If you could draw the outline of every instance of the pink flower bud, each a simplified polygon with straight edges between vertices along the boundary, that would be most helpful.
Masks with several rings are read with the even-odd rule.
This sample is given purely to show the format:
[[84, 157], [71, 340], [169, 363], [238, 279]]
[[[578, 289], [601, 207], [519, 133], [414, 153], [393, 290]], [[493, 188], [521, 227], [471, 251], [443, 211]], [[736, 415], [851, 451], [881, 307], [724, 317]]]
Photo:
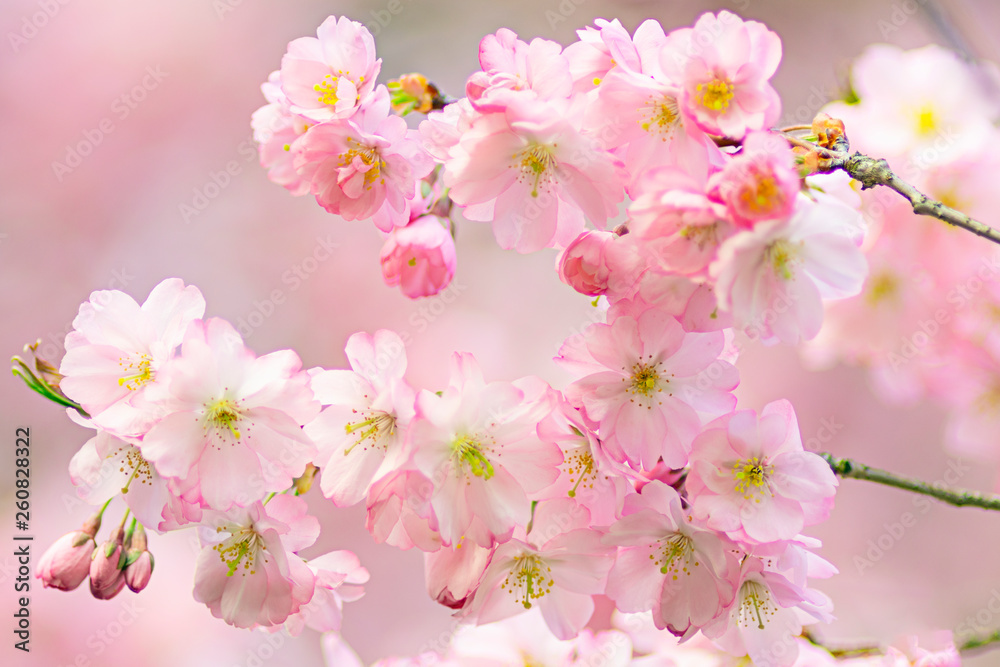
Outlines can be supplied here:
[[98, 599], [110, 599], [119, 592], [124, 585], [124, 579], [121, 568], [123, 550], [122, 543], [109, 540], [100, 545], [94, 553], [94, 557], [90, 565], [90, 586], [92, 594]]
[[130, 590], [136, 593], [140, 592], [148, 585], [154, 566], [154, 560], [152, 555], [148, 550], [138, 551], [133, 550], [129, 552], [128, 563], [124, 570], [124, 579]]
[[560, 279], [579, 293], [590, 296], [604, 295], [608, 290], [611, 271], [608, 260], [607, 248], [616, 236], [612, 231], [585, 231], [567, 246], [558, 259], [558, 267]]
[[92, 536], [81, 530], [77, 530], [64, 535], [45, 551], [36, 569], [36, 576], [42, 580], [44, 586], [67, 591], [76, 589], [88, 576], [95, 547], [95, 542]]
[[453, 239], [447, 227], [447, 222], [431, 215], [425, 215], [410, 222], [407, 226], [394, 229], [388, 237], [381, 251], [381, 261], [383, 277], [387, 286], [399, 285], [403, 293], [410, 298], [415, 298], [437, 294], [451, 282], [456, 268], [456, 253]]

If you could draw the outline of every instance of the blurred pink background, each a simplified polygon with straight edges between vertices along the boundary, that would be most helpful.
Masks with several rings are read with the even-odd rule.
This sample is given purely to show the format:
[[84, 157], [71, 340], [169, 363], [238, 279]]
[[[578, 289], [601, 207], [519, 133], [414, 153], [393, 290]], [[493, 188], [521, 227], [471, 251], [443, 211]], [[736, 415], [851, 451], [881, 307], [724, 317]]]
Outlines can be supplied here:
[[[328, 13], [363, 20], [376, 35], [384, 78], [419, 70], [456, 96], [476, 64], [477, 40], [501, 27], [566, 43], [595, 17], [618, 18], [631, 30], [649, 16], [669, 28], [691, 24], [702, 11], [726, 8], [765, 22], [782, 36], [786, 57], [775, 80], [789, 122], [808, 122], [817, 109], [841, 91], [850, 60], [870, 42], [887, 41], [910, 49], [941, 38], [910, 0], [684, 2], [398, 0], [324, 3], [301, 0], [184, 0], [157, 3], [120, 0], [5, 0], [0, 10], [0, 309], [0, 350], [11, 356], [37, 337], [54, 360], [80, 303], [96, 289], [121, 288], [141, 300], [164, 277], [179, 276], [205, 293], [209, 315], [226, 317], [250, 333], [248, 343], [259, 353], [292, 346], [309, 366], [342, 367], [344, 342], [353, 331], [392, 328], [409, 336], [410, 379], [424, 387], [441, 387], [452, 350], [473, 351], [491, 379], [537, 374], [561, 388], [567, 380], [550, 361], [561, 342], [596, 316], [586, 300], [556, 280], [553, 251], [524, 256], [497, 249], [488, 227], [465, 222], [458, 231], [459, 269], [453, 286], [444, 296], [413, 302], [382, 284], [378, 262], [381, 240], [371, 224], [346, 223], [323, 212], [310, 197], [295, 198], [267, 180], [250, 143], [249, 116], [263, 101], [258, 85], [279, 65], [288, 40], [313, 33]], [[191, 598], [194, 558], [191, 531], [150, 539], [158, 566], [148, 590], [99, 603], [82, 588], [70, 593], [43, 590], [31, 580], [31, 654], [14, 650], [13, 468], [15, 427], [31, 427], [33, 567], [47, 545], [90, 513], [74, 497], [66, 466], [89, 433], [9, 376], [2, 382], [0, 514], [0, 665], [276, 666], [322, 664], [318, 636], [310, 631], [295, 639], [230, 629]], [[812, 531], [842, 575], [817, 585], [835, 599], [838, 621], [818, 634], [834, 643], [889, 641], [899, 634], [956, 627], [970, 616], [988, 628], [1000, 628], [1000, 616], [987, 610], [1000, 595], [1000, 516], [935, 505], [925, 512], [905, 493], [845, 480], [831, 521]], [[942, 449], [942, 412], [923, 404], [904, 410], [881, 405], [858, 368], [807, 373], [793, 349], [750, 347], [741, 361], [740, 405], [755, 408], [782, 396], [795, 402], [804, 439], [824, 440], [820, 448], [929, 480], [942, 480], [950, 465], [961, 471], [960, 486], [989, 491], [997, 485], [993, 466], [956, 464]], [[364, 599], [345, 607], [344, 637], [367, 661], [444, 646], [454, 621], [424, 594], [421, 555], [372, 543], [359, 508], [335, 511], [314, 492], [308, 497], [324, 528], [320, 541], [306, 556], [337, 548], [353, 549], [373, 574]], [[987, 0], [946, 4], [981, 55], [996, 60], [1000, 5]], [[917, 523], [900, 534], [892, 528], [907, 510]], [[967, 661], [969, 665], [997, 665], [996, 653]], [[872, 562], [860, 572], [856, 556]]]

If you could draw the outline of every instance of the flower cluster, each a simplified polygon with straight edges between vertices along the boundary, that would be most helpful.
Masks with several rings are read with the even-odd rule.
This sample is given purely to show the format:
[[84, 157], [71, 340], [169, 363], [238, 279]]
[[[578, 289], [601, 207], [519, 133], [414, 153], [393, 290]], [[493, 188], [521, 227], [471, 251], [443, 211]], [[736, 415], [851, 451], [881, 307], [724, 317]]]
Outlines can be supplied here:
[[[1000, 255], [994, 247], [937, 220], [915, 215], [906, 201], [891, 193], [866, 193], [863, 210], [871, 230], [864, 245], [872, 269], [858, 297], [828, 305], [829, 324], [807, 351], [817, 366], [838, 360], [868, 367], [879, 393], [890, 401], [908, 403], [930, 398], [951, 411], [945, 439], [958, 454], [994, 461], [1000, 459], [1000, 341], [996, 333], [1000, 303]], [[1000, 114], [982, 90], [988, 75], [943, 48], [932, 46], [910, 51], [884, 45], [870, 47], [855, 63], [851, 79], [858, 101], [854, 104], [835, 103], [826, 109], [849, 126], [852, 146], [887, 159], [895, 172], [929, 196], [995, 227], [1000, 223], [994, 179], [998, 158], [989, 148], [999, 135], [994, 124]]]
[[[737, 407], [737, 359], [745, 339], [796, 344], [820, 336], [813, 349], [870, 364], [896, 396], [960, 396], [952, 439], [969, 448], [1000, 428], [1000, 346], [994, 332], [1000, 293], [972, 261], [964, 241], [932, 227], [913, 235], [903, 205], [883, 207], [877, 232], [869, 234], [849, 179], [822, 174], [773, 127], [781, 104], [770, 82], [782, 57], [780, 39], [763, 25], [722, 10], [669, 33], [650, 19], [630, 35], [618, 21], [598, 20], [568, 46], [500, 30], [480, 41], [480, 69], [467, 79], [464, 98], [450, 101], [418, 74], [381, 85], [373, 35], [347, 17], [328, 17], [313, 36], [296, 39], [262, 89], [268, 101], [251, 120], [270, 179], [347, 220], [371, 220], [386, 238], [380, 257], [385, 281], [413, 299], [434, 294], [450, 283], [456, 267], [453, 212], [490, 225], [500, 247], [524, 253], [556, 249], [559, 280], [595, 301], [602, 317], [563, 343], [554, 361], [573, 377], [561, 390], [534, 376], [487, 380], [472, 354], [454, 353], [447, 386], [438, 390], [410, 385], [404, 341], [390, 330], [353, 334], [345, 346], [350, 369], [305, 369], [291, 349], [256, 356], [228, 321], [205, 317], [200, 291], [173, 278], [158, 284], [142, 305], [118, 291], [95, 292], [82, 306], [67, 339], [57, 387], [77, 422], [97, 432], [73, 458], [69, 471], [82, 499], [104, 507], [80, 529], [63, 537], [44, 555], [37, 572], [47, 586], [70, 591], [87, 578], [98, 599], [145, 587], [154, 568], [144, 532], [198, 528], [201, 544], [193, 596], [216, 616], [237, 627], [339, 630], [342, 602], [358, 598], [369, 574], [349, 551], [302, 558], [320, 532], [301, 497], [318, 474], [321, 494], [338, 508], [364, 503], [367, 528], [377, 542], [424, 552], [428, 594], [468, 624], [446, 654], [379, 664], [473, 665], [482, 658], [534, 665], [671, 665], [696, 655], [702, 664], [833, 665], [832, 654], [810, 643], [802, 625], [831, 620], [832, 602], [811, 583], [836, 573], [804, 531], [828, 519], [838, 483], [826, 460], [804, 449], [794, 408], [782, 399], [756, 410]], [[857, 67], [856, 88], [862, 103], [836, 109], [876, 151], [904, 160], [932, 147], [936, 156], [920, 184], [942, 199], [989, 203], [975, 132], [995, 132], [985, 105], [946, 105], [922, 82], [926, 68], [946, 71], [953, 98], [972, 99], [967, 66], [936, 50], [904, 54], [884, 49]], [[924, 330], [919, 360], [894, 379], [893, 339], [849, 344], [884, 319]], [[951, 639], [933, 650], [910, 645], [842, 663], [854, 665], [959, 664]], [[587, 628], [600, 595], [613, 601], [624, 629], [594, 634]], [[119, 495], [129, 509], [107, 541], [96, 544], [102, 514]], [[903, 100], [913, 126], [882, 126], [884, 109]], [[331, 665], [361, 665], [332, 634], [326, 641]], [[974, 305], [952, 292], [975, 276], [990, 297]], [[960, 121], [970, 133], [939, 149], [933, 134]], [[949, 334], [927, 296], [955, 304]], [[883, 63], [891, 61], [911, 74], [903, 94]], [[416, 109], [428, 116], [412, 129], [400, 116]], [[902, 279], [916, 265], [927, 280]], [[825, 311], [835, 323], [821, 332]]]
[[[90, 416], [74, 418], [97, 432], [70, 461], [70, 474], [82, 500], [105, 506], [81, 530], [63, 537], [44, 555], [37, 574], [47, 586], [71, 591], [89, 574], [92, 594], [103, 600], [114, 596], [127, 584], [135, 592], [146, 586], [153, 568], [143, 526], [162, 533], [187, 527], [199, 528], [204, 546], [198, 560], [194, 596], [225, 622], [241, 627], [286, 625], [298, 629], [305, 624], [323, 630], [338, 630], [340, 602], [357, 597], [368, 574], [351, 554], [339, 551], [306, 561], [296, 553], [316, 542], [319, 521], [307, 514], [304, 500], [283, 493], [307, 489], [318, 449], [303, 428], [321, 412], [298, 356], [288, 349], [257, 357], [227, 320], [203, 318], [206, 303], [198, 289], [175, 278], [158, 284], [141, 306], [121, 291], [95, 292], [81, 307], [66, 340], [67, 351], [60, 366], [60, 390]], [[108, 504], [119, 495], [129, 509], [107, 542], [95, 548], [95, 537]], [[135, 518], [126, 534], [124, 525], [129, 512]]]
[[448, 224], [434, 205], [441, 199], [440, 185], [435, 187], [432, 179], [422, 180], [431, 173], [434, 163], [415, 130], [408, 129], [405, 121], [392, 113], [389, 88], [376, 82], [382, 63], [376, 57], [373, 37], [363, 25], [344, 17], [329, 17], [317, 30], [317, 37], [304, 37], [291, 41], [278, 71], [273, 72], [261, 89], [269, 103], [254, 113], [252, 123], [262, 163], [271, 179], [296, 195], [312, 194], [324, 209], [347, 220], [371, 220], [387, 238], [382, 254], [383, 275], [388, 286], [400, 285], [405, 295], [414, 298], [435, 294], [448, 285], [455, 271], [455, 248]]

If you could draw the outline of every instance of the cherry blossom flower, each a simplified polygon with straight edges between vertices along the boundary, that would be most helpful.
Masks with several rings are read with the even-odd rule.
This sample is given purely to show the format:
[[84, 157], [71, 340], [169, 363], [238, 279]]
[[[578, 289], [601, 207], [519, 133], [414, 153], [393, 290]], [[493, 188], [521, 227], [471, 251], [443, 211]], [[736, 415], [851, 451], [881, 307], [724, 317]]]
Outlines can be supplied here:
[[65, 342], [66, 352], [60, 365], [60, 388], [71, 398], [82, 405], [98, 425], [119, 435], [141, 435], [158, 416], [155, 411], [141, 408], [136, 400], [157, 378], [158, 369], [170, 358], [181, 341], [188, 324], [204, 315], [205, 301], [195, 286], [186, 286], [179, 278], [165, 279], [155, 287], [141, 306], [130, 296], [117, 290], [97, 291], [82, 305]]
[[366, 527], [376, 542], [383, 542], [404, 550], [415, 547], [426, 552], [437, 551], [442, 545], [442, 539], [438, 532], [438, 522], [431, 503], [434, 487], [432, 481], [416, 470], [404, 468], [390, 472], [371, 485], [366, 502], [367, 512]]
[[691, 522], [676, 491], [660, 481], [653, 481], [643, 486], [641, 493], [627, 497], [622, 518], [610, 527], [603, 542], [621, 546], [608, 579], [607, 595], [615, 601], [617, 609], [624, 612], [652, 611], [656, 628], [669, 630], [676, 635], [687, 635], [712, 620], [732, 601], [735, 594], [735, 577], [739, 567], [732, 553], [734, 546], [725, 536]]
[[70, 461], [69, 470], [71, 479], [81, 500], [96, 506], [121, 493], [126, 504], [142, 524], [158, 530], [171, 496], [166, 479], [143, 456], [141, 451], [135, 444], [118, 438], [99, 428], [97, 434], [86, 442]]
[[856, 211], [830, 197], [815, 202], [800, 196], [793, 216], [787, 220], [776, 220], [758, 223], [752, 231], [743, 231], [727, 239], [719, 249], [717, 258], [708, 270], [715, 280], [720, 309], [732, 312], [735, 324], [751, 337], [770, 342], [780, 341], [792, 344], [815, 337], [823, 323], [823, 299], [845, 298], [860, 293], [867, 271], [867, 263], [860, 247], [860, 220]]
[[660, 63], [666, 76], [679, 83], [681, 88], [680, 102], [683, 109], [705, 132], [740, 139], [749, 131], [769, 128], [777, 121], [781, 110], [780, 99], [769, 82], [777, 68], [782, 54], [780, 38], [762, 24], [754, 21], [745, 21], [726, 10], [716, 14], [704, 13], [691, 28], [680, 28], [667, 35], [667, 42], [660, 55]]
[[624, 191], [618, 165], [610, 155], [572, 124], [568, 103], [538, 101], [519, 98], [510, 100], [504, 111], [484, 115], [474, 120], [457, 145], [453, 146], [444, 165], [443, 179], [455, 203], [465, 207], [463, 213], [469, 220], [490, 221], [500, 247], [524, 253], [534, 252], [544, 247], [564, 247], [583, 230], [584, 217], [600, 228], [617, 210], [616, 204], [623, 199]]
[[708, 424], [692, 445], [690, 470], [686, 484], [695, 517], [706, 519], [709, 528], [725, 532], [734, 539], [753, 544], [793, 539], [805, 526], [817, 524], [826, 519], [832, 509], [837, 480], [824, 460], [816, 454], [804, 451], [794, 410], [787, 400], [779, 400], [766, 405], [759, 417], [753, 410], [741, 410]]
[[496, 34], [487, 35], [480, 41], [479, 58], [482, 71], [472, 74], [466, 85], [466, 93], [472, 106], [481, 112], [502, 111], [510, 94], [531, 94], [542, 100], [569, 98], [572, 88], [568, 61], [562, 54], [562, 46], [556, 42], [535, 37], [530, 43], [519, 40], [515, 32], [502, 27]]
[[144, 436], [140, 448], [143, 458], [152, 463], [160, 474], [171, 479], [173, 492], [205, 507], [226, 510], [234, 505], [247, 506], [269, 491], [285, 491], [316, 454], [315, 446], [300, 428], [320, 411], [296, 354], [288, 349], [257, 357], [246, 346], [231, 324], [218, 318], [192, 322], [185, 336], [180, 355], [161, 368], [159, 380], [146, 396], [167, 414]]
[[719, 173], [713, 176], [709, 187], [712, 194], [725, 203], [730, 215], [740, 229], [751, 229], [757, 221], [786, 218], [792, 214], [800, 187], [800, 178], [793, 164], [793, 155], [786, 140], [781, 136], [767, 132], [750, 132], [745, 139], [740, 154], [729, 161]]
[[323, 494], [339, 506], [353, 505], [363, 499], [374, 481], [403, 463], [402, 443], [406, 428], [413, 415], [414, 391], [403, 379], [406, 367], [405, 345], [399, 335], [389, 330], [379, 330], [373, 336], [362, 331], [349, 337], [345, 350], [352, 370], [321, 370], [311, 377], [310, 383], [317, 400], [327, 406], [313, 421], [306, 425], [305, 432], [316, 444], [319, 452], [315, 463], [322, 469], [321, 486]]
[[291, 145], [306, 132], [310, 123], [306, 118], [290, 112], [288, 100], [281, 89], [280, 71], [274, 71], [260, 88], [269, 103], [256, 110], [251, 117], [251, 124], [254, 134], [254, 140], [259, 146], [259, 158], [261, 166], [267, 170], [268, 177], [271, 181], [284, 187], [297, 197], [309, 193], [309, 183], [301, 178], [295, 169]]
[[672, 468], [685, 467], [691, 443], [703, 424], [699, 412], [716, 417], [735, 408], [736, 400], [731, 393], [738, 383], [738, 373], [730, 363], [720, 360], [725, 340], [723, 333], [686, 333], [674, 316], [650, 307], [640, 314], [619, 316], [608, 324], [594, 323], [582, 335], [564, 344], [556, 361], [583, 377], [566, 388], [565, 393], [571, 403], [582, 406], [588, 418], [599, 423], [604, 447], [611, 457], [645, 469], [652, 469], [661, 457]]
[[314, 592], [308, 603], [302, 605], [297, 612], [290, 615], [284, 623], [284, 628], [291, 636], [297, 636], [305, 626], [320, 632], [339, 631], [341, 626], [343, 602], [357, 601], [365, 594], [362, 585], [369, 580], [369, 573], [361, 564], [356, 555], [348, 551], [332, 551], [305, 562], [315, 577]]
[[319, 534], [318, 520], [306, 514], [306, 501], [292, 496], [280, 495], [273, 497], [266, 507], [259, 501], [246, 508], [235, 508], [229, 512], [207, 511], [203, 527], [214, 529], [198, 557], [195, 575], [194, 599], [208, 606], [214, 616], [233, 626], [244, 628], [279, 625], [313, 598], [316, 576], [308, 566], [295, 552], [311, 545]]
[[456, 255], [454, 241], [450, 229], [450, 221], [434, 215], [424, 215], [411, 221], [404, 227], [398, 227], [391, 231], [382, 249], [380, 258], [384, 282], [391, 287], [399, 285], [403, 294], [413, 299], [437, 294], [450, 284], [456, 269]]
[[325, 121], [350, 117], [372, 92], [381, 66], [381, 59], [376, 59], [374, 39], [364, 24], [341, 17], [329, 16], [317, 30], [317, 37], [301, 37], [289, 43], [287, 52], [283, 58], [280, 71], [282, 91], [288, 100], [292, 111], [315, 121]]
[[536, 493], [557, 479], [562, 453], [556, 445], [538, 440], [536, 425], [551, 409], [547, 385], [528, 379], [516, 383], [498, 382], [486, 383], [472, 355], [457, 352], [452, 359], [450, 384], [439, 396], [424, 389], [417, 395], [416, 416], [410, 427], [408, 444], [415, 465], [434, 485], [430, 501], [444, 544], [457, 546], [467, 539], [484, 547], [508, 540], [516, 526], [526, 524], [530, 517], [529, 493]]
[[310, 183], [311, 191], [322, 208], [347, 220], [371, 219], [380, 230], [388, 233], [393, 227], [406, 225], [410, 218], [410, 202], [415, 196], [417, 180], [428, 174], [433, 168], [433, 162], [416, 137], [416, 131], [408, 129], [403, 119], [390, 113], [389, 93], [384, 86], [379, 86], [368, 101], [364, 103], [350, 119], [313, 126], [294, 146], [294, 165], [299, 174]]
[[562, 251], [556, 261], [560, 279], [579, 293], [590, 296], [627, 294], [637, 281], [643, 267], [634, 243], [630, 239], [608, 231], [590, 230], [583, 232]]
[[588, 511], [567, 498], [540, 502], [535, 509], [529, 533], [521, 539], [516, 538], [497, 546], [474, 594], [460, 614], [479, 624], [507, 618], [537, 605], [548, 627], [557, 638], [565, 640], [576, 636], [589, 620], [594, 610], [592, 595], [603, 592], [607, 573], [613, 562], [613, 548], [601, 544], [601, 533], [589, 527], [590, 519]]

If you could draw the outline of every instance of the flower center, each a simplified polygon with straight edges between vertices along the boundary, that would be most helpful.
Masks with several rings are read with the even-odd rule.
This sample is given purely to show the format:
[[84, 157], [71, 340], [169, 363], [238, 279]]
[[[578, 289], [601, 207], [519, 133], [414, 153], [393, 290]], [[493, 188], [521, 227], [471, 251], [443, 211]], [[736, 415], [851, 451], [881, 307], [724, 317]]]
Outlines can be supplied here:
[[775, 275], [785, 280], [791, 280], [794, 276], [793, 267], [800, 259], [795, 245], [784, 239], [779, 239], [768, 246], [765, 253], [767, 262], [771, 265]]
[[[692, 566], [693, 545], [690, 538], [680, 533], [673, 533], [668, 537], [660, 540], [659, 558], [655, 558], [655, 553], [649, 556], [655, 563], [660, 565], [660, 573], [665, 574], [671, 574], [673, 580], [677, 580], [681, 574], [690, 576], [689, 566]], [[698, 561], [693, 561], [693, 567], [701, 566]]]
[[137, 480], [141, 484], [152, 484], [152, 470], [149, 463], [144, 458], [136, 447], [129, 445], [124, 445], [116, 450], [112, 455], [112, 457], [122, 456], [119, 472], [125, 473], [130, 470], [131, 472], [125, 486], [120, 489], [123, 494], [128, 493], [130, 487], [133, 482]]
[[320, 83], [315, 84], [313, 88], [319, 95], [317, 99], [321, 104], [335, 106], [339, 100], [336, 93], [339, 77], [332, 74], [327, 74]]
[[464, 435], [455, 440], [452, 444], [452, 458], [458, 470], [467, 470], [477, 477], [481, 477], [485, 481], [490, 479], [494, 474], [494, 468], [491, 462], [482, 451], [482, 444], [472, 436]]
[[348, 150], [340, 155], [340, 166], [345, 167], [351, 167], [364, 175], [365, 189], [369, 189], [376, 181], [384, 182], [382, 171], [386, 165], [382, 160], [377, 147], [364, 145], [352, 138], [348, 138], [348, 142], [357, 146]]
[[556, 162], [548, 146], [537, 144], [523, 150], [513, 157], [518, 161], [523, 177], [533, 178], [533, 188], [531, 192], [531, 197], [538, 197], [539, 193], [538, 186], [541, 181], [547, 182], [552, 176], [552, 172], [555, 168]]
[[[768, 487], [769, 465], [759, 457], [752, 457], [735, 463], [732, 468], [733, 476], [736, 481], [735, 490], [748, 499], [759, 493], [763, 493]], [[755, 502], [760, 502], [758, 497]]]
[[747, 580], [743, 584], [740, 591], [740, 603], [738, 624], [745, 628], [753, 625], [762, 630], [775, 614], [776, 608], [772, 602], [769, 590], [759, 582]]
[[631, 384], [629, 389], [630, 393], [637, 394], [646, 397], [651, 397], [654, 393], [663, 391], [659, 385], [661, 380], [660, 372], [657, 370], [658, 364], [650, 364], [639, 361], [634, 364], [632, 368]]
[[696, 88], [701, 104], [706, 108], [713, 111], [725, 113], [729, 106], [730, 101], [734, 96], [734, 88], [732, 83], [726, 78], [716, 78], [707, 83], [697, 84]]
[[151, 367], [151, 359], [149, 355], [145, 354], [141, 354], [136, 357], [129, 358], [123, 357], [119, 359], [119, 364], [125, 374], [118, 379], [119, 386], [123, 386], [129, 391], [134, 391], [146, 384], [154, 379], [154, 375]]
[[219, 399], [212, 403], [206, 405], [206, 427], [209, 426], [219, 430], [228, 429], [235, 439], [239, 440], [241, 436], [238, 426], [242, 416], [235, 402], [230, 399]]
[[919, 136], [926, 137], [932, 134], [936, 131], [938, 124], [934, 108], [930, 104], [926, 104], [918, 109], [915, 114], [916, 132]]
[[689, 225], [681, 228], [679, 235], [690, 243], [696, 245], [699, 249], [703, 249], [708, 246], [714, 246], [718, 245], [718, 222], [702, 225]]
[[575, 483], [568, 493], [568, 497], [575, 497], [578, 488], [586, 479], [585, 487], [592, 489], [597, 475], [592, 454], [589, 450], [589, 447], [581, 447], [571, 454], [567, 454], [564, 460], [564, 467], [571, 481]]
[[757, 173], [752, 184], [742, 189], [739, 197], [749, 209], [755, 213], [760, 214], [768, 213], [783, 205], [785, 200], [783, 191], [777, 186], [774, 176], [770, 173], [763, 174]]
[[551, 568], [545, 565], [542, 559], [534, 554], [525, 554], [516, 559], [511, 569], [501, 586], [501, 590], [505, 590], [515, 597], [515, 602], [522, 604], [525, 609], [530, 609], [532, 605], [532, 599], [536, 600], [549, 593], [554, 582], [551, 578]]
[[899, 281], [894, 275], [888, 272], [883, 272], [876, 275], [872, 278], [870, 286], [866, 294], [866, 299], [870, 306], [875, 306], [884, 301], [893, 299], [898, 295], [899, 289]]
[[[235, 532], [227, 539], [213, 547], [219, 554], [221, 560], [228, 568], [227, 576], [233, 576], [242, 564], [244, 569], [243, 576], [248, 573], [253, 576], [256, 572], [257, 559], [261, 551], [267, 551], [253, 527], [243, 527]], [[216, 532], [223, 532], [225, 528], [219, 527]]]
[[660, 134], [661, 140], [665, 141], [679, 124], [680, 120], [679, 110], [676, 98], [669, 96], [664, 96], [658, 99], [651, 97], [641, 111], [643, 118], [639, 121], [642, 129], [653, 134]]
[[363, 450], [367, 450], [369, 446], [379, 446], [384, 450], [388, 450], [389, 440], [395, 433], [395, 419], [387, 413], [373, 410], [367, 418], [349, 422], [345, 426], [345, 432], [349, 435], [355, 435], [356, 441], [344, 450], [344, 456], [348, 455], [356, 446], [363, 444]]

